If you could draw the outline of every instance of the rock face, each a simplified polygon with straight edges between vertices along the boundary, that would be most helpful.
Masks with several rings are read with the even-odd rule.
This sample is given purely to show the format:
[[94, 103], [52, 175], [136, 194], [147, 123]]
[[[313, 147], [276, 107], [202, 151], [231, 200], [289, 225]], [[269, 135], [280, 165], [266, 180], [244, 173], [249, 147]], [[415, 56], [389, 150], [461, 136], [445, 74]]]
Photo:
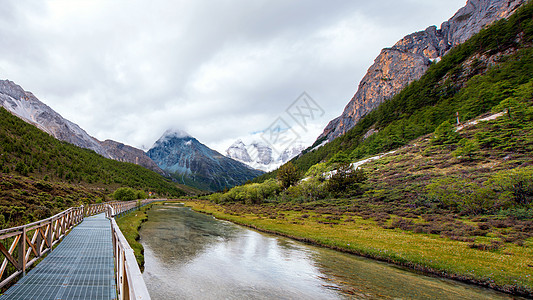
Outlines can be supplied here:
[[263, 171], [255, 170], [242, 163], [227, 157], [214, 150], [209, 148], [193, 137], [182, 131], [167, 130], [163, 135], [152, 147], [147, 153], [150, 158], [157, 163], [159, 167], [168, 172], [179, 182], [205, 190], [216, 191], [242, 184], [249, 180], [261, 175]]
[[70, 143], [82, 148], [90, 149], [105, 157], [125, 162], [135, 163], [164, 175], [166, 173], [158, 167], [143, 151], [114, 141], [108, 140], [101, 142], [88, 134], [76, 124], [66, 119], [38, 99], [30, 92], [24, 91], [20, 86], [9, 80], [0, 80], [0, 105], [13, 114], [44, 131], [56, 138], [56, 139]]
[[240, 140], [238, 140], [226, 150], [226, 156], [243, 163], [253, 168], [268, 172], [276, 169], [294, 157], [300, 154], [305, 148], [303, 145], [297, 145], [289, 147], [280, 154], [278, 156], [273, 149], [265, 143], [254, 141], [248, 145]]
[[341, 115], [329, 123], [317, 140], [332, 140], [345, 133], [354, 126], [361, 118], [380, 104], [395, 95], [411, 82], [420, 78], [428, 69], [432, 61], [437, 61], [452, 48], [464, 42], [477, 33], [485, 26], [510, 15], [522, 4], [528, 0], [469, 0], [465, 7], [461, 8], [451, 19], [443, 23], [439, 29], [435, 26], [428, 27], [425, 31], [416, 32], [405, 37], [390, 48], [383, 49], [360, 83], [357, 92], [347, 105]]

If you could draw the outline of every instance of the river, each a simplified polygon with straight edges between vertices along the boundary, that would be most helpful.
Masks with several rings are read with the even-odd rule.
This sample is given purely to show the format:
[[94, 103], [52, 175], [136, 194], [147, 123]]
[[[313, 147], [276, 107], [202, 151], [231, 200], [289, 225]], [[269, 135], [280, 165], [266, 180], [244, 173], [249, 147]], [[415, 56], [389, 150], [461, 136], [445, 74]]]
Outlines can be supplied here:
[[494, 291], [449, 280], [425, 276], [393, 265], [302, 243], [286, 238], [262, 233], [205, 215], [176, 204], [155, 205], [148, 212], [148, 221], [143, 224], [140, 231], [141, 241], [145, 250], [145, 268], [143, 276], [153, 300], [184, 299], [513, 299], [509, 296]]

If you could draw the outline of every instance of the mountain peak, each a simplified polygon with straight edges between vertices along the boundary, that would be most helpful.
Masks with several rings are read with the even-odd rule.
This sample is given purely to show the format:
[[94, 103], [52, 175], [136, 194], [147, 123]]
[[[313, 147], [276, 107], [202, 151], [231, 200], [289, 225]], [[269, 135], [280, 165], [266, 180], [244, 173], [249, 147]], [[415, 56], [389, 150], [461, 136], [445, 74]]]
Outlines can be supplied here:
[[242, 163], [229, 158], [206, 146], [182, 130], [167, 130], [164, 134], [147, 153], [149, 157], [157, 163], [160, 168], [170, 173], [172, 177], [180, 182], [202, 189], [215, 191], [241, 184], [262, 174], [263, 172], [252, 169]]
[[155, 142], [151, 148], [154, 148], [167, 143], [175, 139], [192, 139], [193, 137], [189, 134], [183, 130], [179, 129], [167, 129], [159, 139]]
[[190, 134], [183, 130], [179, 129], [167, 129], [164, 133], [162, 137], [169, 138], [179, 138], [179, 139], [183, 138], [192, 137]]

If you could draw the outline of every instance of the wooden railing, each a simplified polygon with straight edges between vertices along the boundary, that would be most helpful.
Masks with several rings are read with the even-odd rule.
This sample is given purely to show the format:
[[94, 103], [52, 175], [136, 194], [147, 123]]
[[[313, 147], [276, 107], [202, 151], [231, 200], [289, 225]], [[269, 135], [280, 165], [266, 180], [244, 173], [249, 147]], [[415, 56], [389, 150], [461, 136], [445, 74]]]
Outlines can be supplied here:
[[87, 205], [84, 210], [84, 216], [90, 216], [98, 214], [104, 212], [106, 209], [107, 205], [118, 202], [119, 201], [113, 201], [109, 202], [101, 203]]
[[116, 278], [118, 299], [150, 299], [150, 297], [135, 257], [134, 252], [125, 238], [117, 224], [114, 217], [123, 213], [143, 206], [155, 201], [164, 201], [167, 199], [147, 199], [139, 201], [132, 201], [116, 203], [109, 203], [106, 207], [106, 216], [111, 220], [112, 236], [115, 262], [116, 272]]
[[20, 274], [25, 274], [27, 268], [34, 264], [38, 259], [51, 250], [53, 246], [61, 240], [72, 228], [83, 220], [84, 216], [83, 206], [79, 207], [71, 208], [49, 218], [21, 226], [0, 230], [0, 251], [4, 258], [0, 268], [0, 289], [8, 284]]
[[83, 221], [84, 217], [104, 212], [111, 222], [118, 291], [120, 299], [150, 299], [143, 279], [132, 250], [116, 223], [113, 217], [126, 212], [138, 208], [155, 201], [163, 201], [167, 199], [144, 199], [146, 200], [122, 201], [115, 201], [71, 208], [46, 219], [21, 226], [0, 230], [0, 255], [3, 259], [0, 269], [0, 288], [4, 287], [14, 280], [19, 275], [25, 275], [26, 269], [33, 265], [36, 261], [52, 250], [53, 246], [60, 242], [63, 237], [75, 226]]
[[131, 210], [136, 209], [156, 201], [165, 201], [168, 199], [145, 199], [143, 200], [124, 201], [118, 202], [110, 202], [106, 203], [106, 217], [111, 218], [122, 214]]

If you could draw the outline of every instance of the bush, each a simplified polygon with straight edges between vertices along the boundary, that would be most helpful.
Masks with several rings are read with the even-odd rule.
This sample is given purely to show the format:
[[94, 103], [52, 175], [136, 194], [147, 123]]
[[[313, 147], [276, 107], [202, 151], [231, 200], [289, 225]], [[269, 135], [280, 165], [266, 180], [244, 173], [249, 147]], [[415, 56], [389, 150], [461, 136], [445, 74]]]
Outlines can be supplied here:
[[482, 187], [468, 179], [462, 179], [454, 177], [447, 177], [434, 180], [426, 187], [429, 198], [438, 203], [441, 207], [449, 209], [453, 211], [474, 214], [487, 213], [493, 211], [495, 202], [495, 197], [494, 193], [490, 188]]
[[432, 145], [433, 144], [440, 145], [448, 145], [456, 143], [459, 139], [459, 134], [455, 131], [455, 127], [448, 121], [444, 121], [435, 129], [434, 134], [431, 140]]
[[533, 202], [533, 167], [526, 167], [524, 168], [518, 168], [502, 171], [497, 173], [487, 180], [486, 185], [494, 189], [500, 193], [500, 199], [506, 202], [510, 200], [513, 202], [508, 205], [517, 205], [520, 207], [530, 207]]
[[347, 195], [349, 196], [360, 192], [360, 184], [366, 180], [366, 175], [363, 170], [359, 168], [355, 170], [351, 164], [347, 163], [340, 166], [327, 182], [327, 190], [336, 196], [343, 195]]
[[134, 189], [127, 187], [122, 187], [124, 188], [119, 188], [113, 193], [113, 197], [115, 200], [122, 201], [128, 201], [137, 199], [137, 193]]
[[293, 185], [298, 182], [299, 178], [300, 180], [300, 175], [298, 169], [291, 163], [293, 162], [289, 162], [279, 168], [278, 171], [277, 176], [280, 183], [283, 189], [286, 189], [292, 185]]
[[330, 165], [334, 164], [339, 165], [346, 164], [351, 162], [349, 155], [348, 155], [343, 151], [339, 151], [329, 160], [328, 164]]
[[458, 157], [469, 160], [473, 160], [475, 158], [476, 154], [479, 149], [479, 146], [477, 142], [473, 140], [464, 138], [460, 140], [458, 144], [459, 148], [452, 153], [453, 156]]
[[500, 210], [498, 214], [504, 216], [514, 218], [520, 220], [522, 220], [533, 219], [533, 208], [508, 208], [510, 209]]
[[260, 183], [252, 183], [240, 186], [237, 186], [225, 193], [216, 193], [209, 196], [208, 199], [216, 203], [229, 202], [240, 202], [250, 204], [258, 204], [267, 199], [275, 196], [279, 193], [281, 188], [279, 183], [274, 179], [270, 179]]
[[325, 181], [320, 177], [309, 177], [302, 181], [297, 185], [292, 186], [287, 189], [287, 193], [291, 199], [296, 199], [300, 198], [305, 201], [315, 201], [321, 199], [323, 199], [328, 195]]

